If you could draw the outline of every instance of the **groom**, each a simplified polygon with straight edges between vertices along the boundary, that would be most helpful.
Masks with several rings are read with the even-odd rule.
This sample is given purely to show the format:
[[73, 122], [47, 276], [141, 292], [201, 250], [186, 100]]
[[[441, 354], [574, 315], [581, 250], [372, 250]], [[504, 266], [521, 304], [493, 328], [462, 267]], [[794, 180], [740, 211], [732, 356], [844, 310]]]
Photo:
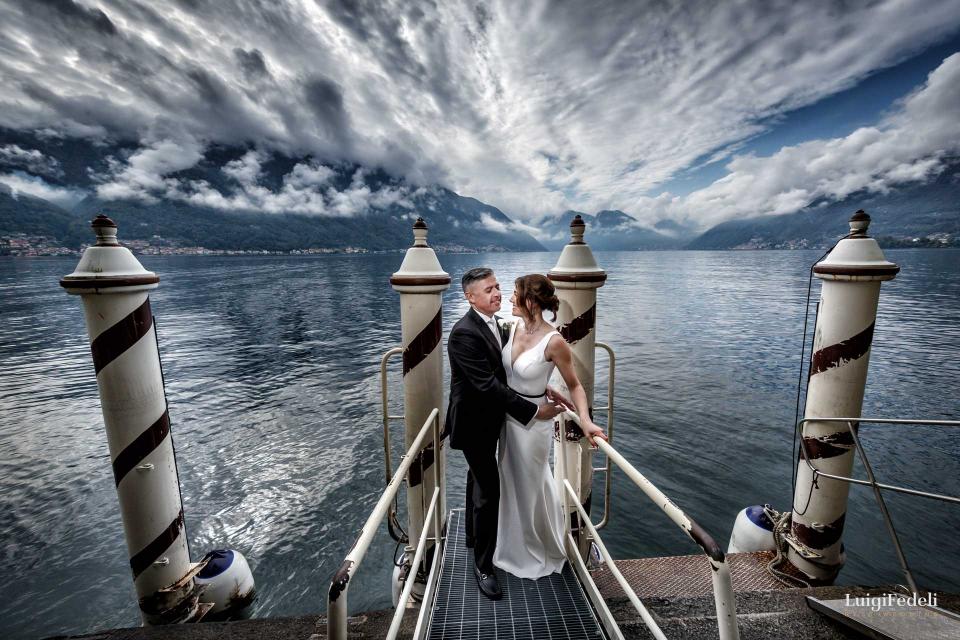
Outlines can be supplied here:
[[515, 392], [507, 386], [501, 351], [509, 336], [500, 327], [494, 314], [501, 308], [500, 286], [492, 270], [488, 268], [474, 268], [464, 274], [461, 281], [463, 292], [471, 308], [452, 328], [447, 345], [451, 368], [451, 386], [444, 432], [450, 435], [450, 448], [462, 450], [469, 468], [466, 489], [466, 545], [474, 550], [476, 577], [480, 591], [489, 598], [496, 600], [502, 597], [492, 562], [496, 545], [500, 493], [497, 457], [497, 441], [507, 413], [522, 424], [553, 418], [564, 409], [552, 402], [539, 406]]

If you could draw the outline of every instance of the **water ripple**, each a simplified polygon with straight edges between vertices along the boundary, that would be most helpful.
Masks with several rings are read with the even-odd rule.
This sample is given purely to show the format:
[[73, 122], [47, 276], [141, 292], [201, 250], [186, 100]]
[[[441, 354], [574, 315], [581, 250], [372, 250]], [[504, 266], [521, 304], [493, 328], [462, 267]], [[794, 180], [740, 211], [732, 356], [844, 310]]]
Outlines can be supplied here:
[[[259, 585], [255, 617], [322, 612], [327, 585], [378, 497], [383, 483], [379, 405], [379, 361], [383, 351], [400, 343], [399, 298], [387, 282], [400, 256], [361, 256], [214, 258], [142, 258], [146, 267], [161, 274], [162, 284], [152, 295], [192, 553], [228, 544], [247, 554]], [[808, 271], [816, 252], [658, 252], [597, 254], [610, 277], [599, 293], [598, 336], [617, 350], [616, 447], [723, 543], [739, 508], [759, 502], [790, 505], [791, 433]], [[0, 587], [0, 636], [32, 637], [139, 624], [80, 300], [63, 292], [56, 281], [75, 267], [75, 259], [1, 259], [0, 264], [0, 539], [0, 557], [17, 570]], [[960, 418], [960, 251], [909, 251], [887, 254], [904, 268], [896, 280], [883, 284], [864, 414]], [[893, 481], [938, 492], [960, 493], [956, 458], [960, 432], [940, 429], [869, 427], [864, 439], [877, 471]], [[960, 529], [957, 511], [896, 497], [890, 501], [895, 521], [912, 526], [901, 535], [921, 581], [932, 588], [960, 590], [956, 570], [960, 552], [932, 542], [933, 533]], [[617, 473], [607, 543], [618, 558], [698, 551]], [[852, 490], [848, 521], [846, 582], [897, 583], [896, 563], [869, 492]], [[351, 590], [352, 610], [388, 607], [392, 544], [382, 530]], [[455, 282], [465, 269], [483, 263], [494, 266], [508, 296], [516, 275], [550, 270], [555, 254], [441, 255]], [[462, 504], [465, 465], [456, 452], [448, 458], [449, 505]], [[444, 294], [444, 336], [467, 306], [455, 285]], [[393, 360], [388, 377], [393, 414], [403, 411], [399, 360]], [[606, 390], [605, 355], [599, 354], [597, 401]], [[395, 425], [393, 450], [398, 457], [402, 427]]]

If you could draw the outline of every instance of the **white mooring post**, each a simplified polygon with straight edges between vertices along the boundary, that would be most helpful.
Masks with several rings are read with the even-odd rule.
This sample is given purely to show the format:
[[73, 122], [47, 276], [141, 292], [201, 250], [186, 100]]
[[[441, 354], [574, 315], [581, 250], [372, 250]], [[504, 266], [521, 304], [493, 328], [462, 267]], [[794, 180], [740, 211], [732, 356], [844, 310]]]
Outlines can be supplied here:
[[[887, 260], [876, 241], [866, 235], [871, 217], [859, 210], [850, 220], [850, 235], [839, 242], [829, 256], [814, 267], [814, 275], [823, 281], [811, 356], [805, 418], [860, 417], [881, 283], [894, 278], [900, 268]], [[842, 567], [841, 541], [849, 489], [849, 483], [821, 477], [813, 483], [812, 473], [801, 455], [796, 482], [789, 542], [788, 561], [816, 583], [831, 583]], [[826, 473], [850, 477], [854, 459], [854, 443], [847, 424], [834, 422], [806, 422], [801, 436], [813, 466]]]
[[133, 577], [142, 618], [145, 624], [162, 624], [189, 621], [198, 615], [198, 591], [193, 577], [202, 567], [190, 563], [177, 473], [155, 333], [148, 292], [158, 286], [159, 276], [144, 269], [132, 253], [117, 242], [117, 225], [102, 213], [91, 223], [96, 233], [96, 244], [86, 249], [75, 271], [59, 281], [68, 293], [81, 295], [100, 396], [105, 427]]
[[[583, 240], [585, 224], [578, 214], [570, 224], [571, 242], [564, 247], [556, 264], [547, 275], [557, 290], [560, 305], [557, 315], [558, 329], [572, 349], [575, 371], [585, 391], [591, 415], [594, 402], [595, 364], [595, 329], [597, 289], [603, 285], [607, 277], [605, 271], [598, 266], [590, 248]], [[566, 478], [577, 491], [580, 502], [589, 514], [592, 500], [592, 482], [593, 452], [573, 421], [566, 421], [566, 433], [559, 434], [555, 450], [555, 460], [560, 454], [559, 447], [567, 447], [567, 461]], [[579, 514], [572, 508], [571, 517], [579, 550], [584, 559], [588, 558], [589, 549], [588, 532], [579, 526]], [[558, 491], [564, 491], [562, 478], [556, 477]]]
[[[410, 447], [433, 408], [441, 410], [441, 425], [443, 421], [443, 363], [441, 343], [442, 333], [442, 295], [449, 287], [451, 280], [449, 274], [443, 271], [434, 250], [427, 245], [428, 227], [421, 217], [413, 224], [414, 244], [406, 253], [399, 270], [391, 276], [390, 283], [400, 295], [404, 400], [405, 449]], [[414, 461], [408, 476], [407, 501], [409, 550], [415, 549], [424, 528], [424, 497], [432, 496], [435, 484], [431, 466], [439, 463], [441, 485], [445, 485], [445, 455], [440, 444], [433, 441], [430, 434], [419, 460]], [[446, 512], [445, 495], [442, 487], [436, 510], [445, 517]], [[433, 546], [432, 542], [427, 544], [427, 553]], [[395, 595], [399, 594], [395, 586]]]

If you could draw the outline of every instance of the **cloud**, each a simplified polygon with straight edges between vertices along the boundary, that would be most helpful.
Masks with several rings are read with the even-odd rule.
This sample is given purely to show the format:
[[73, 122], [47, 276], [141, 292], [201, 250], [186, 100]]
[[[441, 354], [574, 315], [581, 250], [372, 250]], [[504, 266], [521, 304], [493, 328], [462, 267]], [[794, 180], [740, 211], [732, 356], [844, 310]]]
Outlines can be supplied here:
[[291, 172], [284, 177], [284, 185], [294, 189], [304, 189], [309, 187], [322, 185], [328, 182], [336, 173], [332, 168], [314, 162], [296, 164]]
[[342, 153], [348, 153], [350, 144], [349, 119], [344, 107], [344, 98], [342, 88], [337, 83], [319, 75], [308, 80], [304, 86], [304, 95], [306, 103], [315, 118], [315, 122], [325, 135], [338, 144]]
[[109, 159], [112, 173], [103, 184], [97, 185], [96, 192], [98, 197], [105, 200], [137, 199], [147, 203], [156, 203], [160, 195], [167, 195], [168, 182], [165, 177], [173, 173], [193, 167], [203, 157], [201, 145], [194, 139], [185, 139], [178, 141], [163, 139], [155, 142], [131, 155], [124, 164], [116, 159]]
[[222, 169], [223, 173], [229, 176], [238, 182], [241, 186], [251, 186], [255, 185], [261, 173], [261, 164], [264, 159], [261, 153], [255, 150], [251, 150], [239, 159], [228, 162]]
[[727, 166], [729, 173], [709, 186], [681, 198], [665, 196], [642, 200], [639, 208], [647, 212], [648, 218], [686, 219], [703, 228], [736, 217], [792, 213], [822, 198], [839, 200], [859, 191], [887, 192], [898, 184], [927, 181], [944, 169], [944, 159], [960, 154], [960, 57], [959, 53], [949, 57], [932, 72], [924, 85], [901, 101], [894, 111], [875, 126], [860, 128], [845, 137], [811, 141], [783, 148], [769, 157], [747, 155], [734, 157]]
[[490, 230], [501, 233], [507, 233], [509, 229], [509, 225], [502, 221], [494, 219], [491, 215], [485, 212], [482, 212], [479, 217], [479, 221], [478, 226]]
[[270, 75], [263, 55], [258, 49], [254, 49], [247, 51], [239, 47], [232, 50], [241, 69], [243, 70], [245, 77], [249, 80], [265, 77]]
[[529, 234], [537, 238], [552, 237], [546, 236], [540, 228], [534, 225], [530, 225], [516, 221], [505, 222], [494, 218], [487, 212], [481, 212], [477, 224], [481, 228], [504, 234], [521, 233]]
[[[769, 127], [782, 114], [832, 95], [958, 31], [960, 8], [953, 0], [883, 0], [837, 3], [798, 3], [786, 0], [746, 3], [586, 2], [429, 2], [412, 4], [391, 0], [271, 2], [250, 0], [169, 3], [161, 11], [145, 0], [18, 1], [0, 5], [0, 72], [5, 89], [0, 101], [0, 126], [138, 141], [150, 152], [158, 140], [195, 140], [200, 145], [246, 145], [270, 153], [379, 167], [420, 184], [437, 183], [478, 198], [526, 221], [553, 210], [618, 208], [639, 215], [641, 206], [656, 205], [658, 214], [680, 206], [648, 197], [672, 176], [709, 158], [732, 158], [731, 194], [742, 176], [758, 171], [747, 157], [734, 156], [740, 144]], [[775, 193], [763, 210], [787, 210], [811, 194], [849, 187], [804, 183]], [[131, 173], [112, 182], [134, 194], [158, 193], [157, 184]], [[929, 171], [918, 156], [891, 175], [916, 176]], [[692, 206], [679, 212], [718, 220], [717, 214]], [[886, 121], [876, 127], [883, 138], [901, 125]], [[710, 194], [729, 212], [719, 184]], [[216, 198], [198, 186], [192, 197]], [[327, 207], [353, 207], [350, 198]], [[810, 150], [792, 152], [801, 161]]]
[[281, 178], [279, 187], [275, 190], [263, 185], [264, 165], [270, 158], [269, 154], [258, 150], [252, 150], [220, 167], [220, 172], [229, 178], [232, 189], [212, 184], [207, 180], [190, 178], [178, 173], [191, 169], [204, 161], [203, 149], [196, 140], [175, 141], [164, 138], [134, 153], [125, 161], [111, 158], [109, 174], [101, 177], [96, 191], [99, 198], [109, 200], [135, 200], [154, 205], [162, 200], [186, 202], [192, 205], [231, 211], [251, 211], [271, 214], [290, 213], [325, 216], [348, 217], [395, 206], [413, 209], [412, 197], [422, 191], [408, 184], [383, 184], [375, 180], [376, 188], [371, 188], [365, 179], [367, 174], [362, 168], [353, 172], [348, 188], [339, 190], [330, 183], [338, 171], [315, 160], [300, 162]]
[[15, 144], [0, 146], [0, 165], [25, 169], [31, 173], [56, 178], [62, 177], [63, 173], [60, 163], [56, 158], [50, 157], [35, 149], [24, 149]]
[[50, 185], [41, 178], [20, 172], [0, 174], [0, 183], [8, 187], [15, 198], [22, 194], [43, 199], [64, 208], [70, 208], [85, 197], [87, 193], [79, 189]]
[[114, 24], [102, 10], [85, 6], [72, 0], [28, 0], [31, 10], [40, 18], [46, 21], [54, 23], [61, 28], [69, 30], [89, 30], [101, 36], [112, 36], [116, 34], [117, 30]]

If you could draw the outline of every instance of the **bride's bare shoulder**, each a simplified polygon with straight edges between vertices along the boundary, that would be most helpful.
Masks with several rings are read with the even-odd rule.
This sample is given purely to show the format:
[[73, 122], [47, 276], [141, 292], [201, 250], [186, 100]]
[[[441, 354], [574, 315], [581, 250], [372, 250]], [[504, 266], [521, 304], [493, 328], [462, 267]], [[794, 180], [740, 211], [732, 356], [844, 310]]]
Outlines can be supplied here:
[[544, 352], [547, 360], [554, 360], [554, 358], [558, 356], [562, 357], [570, 353], [570, 348], [566, 341], [559, 332], [555, 332], [548, 340]]

